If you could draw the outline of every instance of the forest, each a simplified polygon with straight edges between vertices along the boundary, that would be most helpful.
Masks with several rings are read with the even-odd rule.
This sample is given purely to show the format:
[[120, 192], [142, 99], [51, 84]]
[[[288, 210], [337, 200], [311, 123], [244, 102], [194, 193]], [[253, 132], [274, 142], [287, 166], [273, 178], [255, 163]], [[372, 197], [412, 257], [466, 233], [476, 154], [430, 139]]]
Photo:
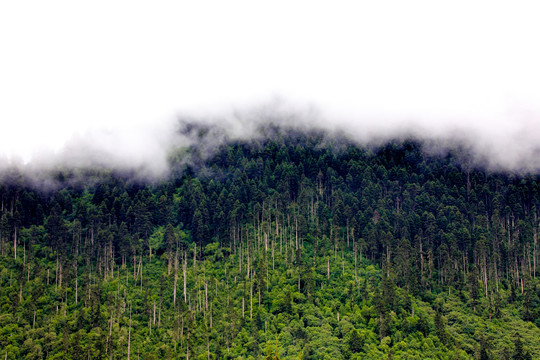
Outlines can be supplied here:
[[0, 172], [0, 359], [9, 359], [501, 359], [540, 359], [540, 284], [537, 267], [540, 224], [540, 176], [488, 170], [471, 161], [463, 147], [430, 152], [422, 141], [396, 139], [377, 146], [359, 145], [344, 136], [270, 125], [256, 138], [213, 143], [212, 129], [194, 126], [184, 130], [197, 141], [170, 152], [170, 175], [159, 180], [144, 180], [129, 172], [97, 167], [75, 168], [58, 167], [30, 175], [15, 167]]

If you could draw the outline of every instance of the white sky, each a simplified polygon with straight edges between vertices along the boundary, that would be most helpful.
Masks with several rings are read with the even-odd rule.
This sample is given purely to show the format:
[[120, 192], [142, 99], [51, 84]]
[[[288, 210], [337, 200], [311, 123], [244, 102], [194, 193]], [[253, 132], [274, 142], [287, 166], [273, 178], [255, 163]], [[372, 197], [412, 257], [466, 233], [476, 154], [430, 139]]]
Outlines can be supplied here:
[[507, 163], [530, 153], [530, 146], [540, 146], [540, 5], [535, 1], [388, 1], [191, 1], [18, 1], [0, 1], [0, 157], [28, 159], [60, 151], [66, 143], [95, 142], [97, 148], [122, 153], [125, 158], [141, 158], [150, 161], [159, 151], [177, 114], [198, 114], [226, 112], [268, 102], [277, 97], [297, 106], [313, 106], [320, 110], [326, 123], [349, 130], [359, 137], [412, 127], [427, 134], [439, 134], [455, 128], [482, 132], [481, 146], [492, 149], [502, 142]]

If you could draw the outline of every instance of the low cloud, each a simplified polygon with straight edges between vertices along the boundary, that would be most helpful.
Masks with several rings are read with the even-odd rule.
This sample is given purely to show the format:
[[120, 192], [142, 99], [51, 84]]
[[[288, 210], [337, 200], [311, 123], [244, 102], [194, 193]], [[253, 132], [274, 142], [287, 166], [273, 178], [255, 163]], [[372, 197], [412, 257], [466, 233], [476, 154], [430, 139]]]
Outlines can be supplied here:
[[[306, 1], [294, 2], [277, 1], [261, 6], [240, 2], [208, 4], [172, 2], [155, 7], [131, 1], [114, 3], [98, 1], [84, 7], [67, 1], [52, 5], [37, 1], [31, 7], [18, 3], [0, 5], [0, 35], [0, 45], [6, 55], [0, 58], [0, 122], [0, 172], [16, 167], [30, 175], [63, 167], [82, 168], [97, 166], [133, 174], [143, 179], [157, 179], [169, 175], [169, 158], [173, 149], [198, 145], [197, 154], [185, 154], [184, 163], [199, 161], [212, 154], [218, 144], [235, 139], [255, 140], [261, 136], [260, 128], [269, 123], [304, 130], [315, 128], [330, 134], [342, 134], [361, 145], [377, 145], [393, 139], [415, 138], [424, 142], [426, 151], [439, 152], [454, 148], [468, 149], [467, 162], [487, 170], [523, 173], [540, 172], [540, 66], [540, 53], [535, 45], [540, 28], [535, 3], [506, 4], [458, 1], [443, 5], [423, 1], [329, 5]], [[203, 143], [196, 131], [207, 132]]]
[[[343, 115], [312, 106], [300, 105], [280, 99], [275, 99], [261, 105], [226, 111], [184, 113], [150, 125], [141, 124], [123, 128], [99, 129], [73, 135], [59, 151], [43, 151], [25, 163], [20, 159], [0, 158], [1, 172], [16, 168], [41, 186], [55, 187], [55, 181], [44, 175], [65, 169], [78, 169], [80, 177], [86, 173], [80, 169], [103, 168], [130, 175], [140, 180], [157, 181], [170, 175], [171, 155], [176, 154], [174, 171], [181, 171], [186, 165], [198, 166], [215, 153], [221, 145], [234, 141], [259, 141], [270, 134], [269, 128], [285, 132], [293, 130], [303, 132], [314, 130], [321, 131], [331, 137], [343, 137], [361, 146], [379, 146], [389, 141], [413, 139], [423, 143], [425, 151], [432, 154], [441, 154], [458, 149], [467, 165], [490, 171], [514, 172], [519, 174], [540, 172], [540, 122], [532, 113], [521, 113], [513, 118], [496, 120], [491, 123], [457, 120], [400, 119], [396, 117], [379, 118], [375, 117]], [[196, 151], [181, 152], [189, 148]]]

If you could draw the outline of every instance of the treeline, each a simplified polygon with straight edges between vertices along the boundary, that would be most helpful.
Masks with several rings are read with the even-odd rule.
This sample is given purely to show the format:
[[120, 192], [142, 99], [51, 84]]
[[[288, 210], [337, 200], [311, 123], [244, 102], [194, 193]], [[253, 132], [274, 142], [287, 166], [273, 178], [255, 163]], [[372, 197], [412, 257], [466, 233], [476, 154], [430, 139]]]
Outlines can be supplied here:
[[321, 134], [281, 131], [256, 141], [225, 143], [207, 159], [196, 146], [171, 155], [171, 168], [179, 168], [185, 155], [198, 160], [160, 183], [148, 184], [105, 170], [84, 170], [81, 183], [81, 170], [59, 169], [54, 176], [56, 191], [37, 190], [16, 170], [4, 173], [0, 193], [1, 304], [3, 311], [1, 326], [18, 328], [21, 338], [15, 342], [5, 332], [0, 337], [8, 358], [125, 358], [136, 353], [148, 358], [228, 357], [335, 358], [400, 358], [453, 357], [502, 358], [538, 356], [540, 349], [530, 339], [540, 335], [540, 291], [537, 274], [540, 191], [538, 177], [486, 172], [468, 165], [451, 152], [444, 156], [428, 156], [417, 141], [393, 142], [379, 148], [361, 148], [343, 139], [326, 137]]

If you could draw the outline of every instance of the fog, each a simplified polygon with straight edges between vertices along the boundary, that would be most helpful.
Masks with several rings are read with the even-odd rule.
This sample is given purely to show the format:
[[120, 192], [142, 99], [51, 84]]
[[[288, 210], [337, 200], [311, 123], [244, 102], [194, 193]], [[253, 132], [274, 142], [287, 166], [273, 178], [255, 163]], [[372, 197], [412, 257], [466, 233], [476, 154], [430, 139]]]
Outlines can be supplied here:
[[144, 177], [158, 178], [169, 173], [167, 158], [172, 148], [188, 146], [197, 139], [180, 130], [186, 122], [209, 125], [216, 130], [204, 149], [210, 155], [215, 145], [228, 139], [250, 139], [258, 136], [257, 126], [270, 122], [301, 128], [316, 128], [345, 135], [361, 145], [411, 137], [426, 141], [426, 147], [445, 149], [460, 146], [469, 150], [471, 164], [493, 171], [540, 172], [540, 51], [537, 45], [539, 7], [534, 1], [520, 1], [511, 3], [457, 1], [444, 5], [426, 1], [384, 1], [373, 4], [346, 2], [331, 5], [310, 1], [289, 2], [275, 1], [259, 5], [246, 1], [219, 2], [203, 1], [191, 6], [164, 1], [150, 5], [135, 1], [99, 2], [83, 5], [67, 1], [42, 2], [31, 1], [0, 5], [0, 47], [4, 50], [0, 62], [0, 169], [17, 166], [28, 171], [48, 169], [60, 166], [79, 167], [97, 165], [138, 172]]

